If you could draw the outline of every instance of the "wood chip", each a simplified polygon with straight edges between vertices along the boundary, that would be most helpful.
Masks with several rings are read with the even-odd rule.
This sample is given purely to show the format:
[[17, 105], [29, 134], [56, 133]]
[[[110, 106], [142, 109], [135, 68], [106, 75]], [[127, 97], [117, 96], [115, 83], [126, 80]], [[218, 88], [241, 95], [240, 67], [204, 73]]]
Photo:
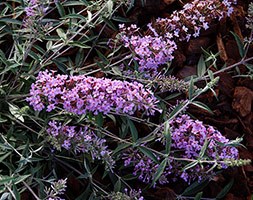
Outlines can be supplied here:
[[233, 102], [232, 105], [233, 109], [239, 112], [240, 116], [244, 117], [250, 114], [251, 113], [252, 105], [253, 95], [253, 91], [245, 87], [236, 87], [235, 89]]

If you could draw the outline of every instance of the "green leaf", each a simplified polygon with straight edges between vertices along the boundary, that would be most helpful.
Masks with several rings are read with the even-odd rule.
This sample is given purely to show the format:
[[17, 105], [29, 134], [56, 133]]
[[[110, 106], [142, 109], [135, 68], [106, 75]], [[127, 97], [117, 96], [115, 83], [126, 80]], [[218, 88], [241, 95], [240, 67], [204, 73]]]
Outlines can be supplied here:
[[132, 137], [133, 141], [136, 142], [138, 138], [138, 132], [133, 122], [128, 118], [127, 117], [127, 122], [130, 129], [130, 130]]
[[188, 187], [187, 187], [181, 195], [184, 196], [182, 195], [187, 195], [187, 196], [196, 194], [196, 193], [200, 191], [204, 188], [209, 184], [209, 180], [204, 180], [200, 182], [197, 181], [193, 183]]
[[21, 199], [20, 194], [18, 191], [16, 184], [11, 185], [13, 186], [13, 192], [14, 196], [13, 196], [15, 200], [20, 200]]
[[89, 49], [92, 47], [90, 46], [89, 46], [83, 43], [78, 41], [73, 41], [75, 42], [68, 42], [69, 45], [72, 46], [78, 47], [84, 49]]
[[87, 22], [90, 22], [92, 19], [92, 14], [89, 10], [87, 11], [88, 17]]
[[214, 80], [214, 76], [212, 71], [210, 70], [208, 70], [208, 75], [211, 81]]
[[150, 133], [150, 134], [144, 137], [138, 139], [136, 143], [137, 145], [145, 143], [152, 141], [154, 141], [156, 137], [153, 133]]
[[85, 190], [81, 195], [76, 198], [76, 200], [81, 200], [88, 199], [88, 197], [89, 197], [92, 190], [91, 184], [89, 182], [88, 185]]
[[201, 192], [197, 193], [197, 194], [194, 198], [194, 200], [201, 200], [203, 193], [204, 192]]
[[102, 113], [97, 114], [99, 115], [95, 115], [95, 120], [96, 124], [100, 127], [102, 127], [104, 119]]
[[99, 50], [95, 49], [100, 59], [106, 64], [110, 63], [108, 61], [108, 59], [103, 55], [105, 54], [102, 54]]
[[174, 93], [172, 94], [171, 94], [168, 96], [163, 99], [165, 100], [170, 100], [175, 98], [181, 95], [181, 93]]
[[188, 91], [189, 99], [192, 99], [194, 92], [194, 80], [192, 76], [191, 78]]
[[171, 144], [171, 134], [170, 130], [169, 121], [166, 121], [164, 125], [164, 134], [166, 141], [165, 153], [168, 155], [170, 154]]
[[52, 46], [53, 46], [53, 42], [52, 41], [48, 41], [46, 44], [46, 47], [47, 51], [51, 50]]
[[240, 55], [242, 58], [245, 56], [245, 50], [243, 44], [241, 40], [237, 34], [231, 31], [231, 32], [235, 39], [237, 44]]
[[4, 52], [0, 49], [0, 59], [5, 65], [9, 65], [7, 64], [9, 63], [6, 57]]
[[144, 154], [154, 161], [154, 162], [159, 163], [158, 158], [157, 160], [156, 156], [152, 153], [153, 152], [148, 149], [142, 146], [138, 146], [137, 148]]
[[197, 65], [197, 73], [198, 77], [201, 77], [205, 74], [206, 70], [206, 66], [205, 61], [203, 55], [201, 55]]
[[121, 181], [122, 180], [118, 179], [115, 184], [114, 186], [114, 190], [112, 191], [117, 192], [119, 192], [121, 189], [121, 184], [122, 186]]
[[79, 51], [76, 53], [75, 60], [75, 65], [79, 67], [80, 66], [81, 66], [83, 61], [85, 57], [85, 53], [84, 49], [81, 48], [77, 50]]
[[112, 21], [107, 19], [107, 18], [104, 17], [102, 18], [106, 25], [107, 25], [112, 29], [115, 31], [118, 31], [117, 27], [114, 25]]
[[175, 108], [174, 108], [172, 112], [169, 113], [168, 118], [167, 120], [171, 120], [179, 114], [182, 110], [186, 103], [184, 102], [179, 103]]
[[202, 109], [207, 111], [212, 114], [214, 114], [210, 108], [205, 104], [201, 102], [197, 101], [193, 101], [190, 103]]
[[161, 163], [157, 169], [157, 171], [155, 175], [154, 174], [154, 178], [152, 182], [152, 184], [153, 186], [160, 177], [161, 177], [162, 173], [163, 173], [168, 161], [168, 158], [165, 158]]
[[112, 16], [112, 20], [122, 23], [128, 23], [132, 21], [128, 18], [118, 16], [114, 16], [113, 18]]
[[115, 154], [116, 154], [122, 150], [128, 148], [130, 145], [131, 147], [131, 144], [123, 143], [121, 144], [119, 144], [117, 148], [114, 150], [112, 155], [115, 156]]
[[58, 11], [61, 17], [64, 17], [66, 15], [65, 12], [63, 5], [62, 6], [61, 2], [57, 1], [55, 4]]
[[86, 19], [83, 15], [77, 14], [70, 14], [66, 15], [60, 19], [79, 19], [83, 21], [86, 21]]
[[199, 162], [200, 161], [196, 160], [194, 161], [193, 161], [186, 165], [182, 170], [183, 171], [185, 171], [197, 165]]
[[23, 24], [22, 21], [16, 20], [17, 19], [7, 18], [0, 18], [0, 22], [9, 23], [18, 25], [22, 25]]
[[9, 120], [5, 119], [4, 119], [0, 117], [0, 124], [3, 123], [7, 122]]
[[11, 181], [13, 181], [15, 185], [16, 184], [17, 184], [23, 181], [29, 177], [31, 175], [24, 175], [16, 177], [11, 177], [5, 176], [7, 177], [1, 177], [0, 175], [0, 185], [3, 185], [9, 183]]
[[7, 152], [9, 153], [6, 153], [0, 157], [0, 163], [2, 163], [2, 161], [6, 159], [12, 152]]
[[24, 119], [21, 112], [20, 113], [20, 108], [12, 104], [8, 103], [9, 107], [9, 109], [12, 115], [17, 119], [24, 123]]
[[35, 60], [40, 60], [41, 57], [40, 54], [36, 53], [31, 50], [32, 51], [29, 51], [28, 55]]
[[5, 194], [4, 192], [0, 198], [0, 200], [6, 200], [10, 199], [9, 196], [10, 198], [10, 193], [5, 192]]
[[253, 65], [248, 63], [244, 63], [244, 64], [248, 69], [251, 73], [253, 70]]
[[110, 14], [111, 15], [113, 11], [113, 1], [112, 0], [108, 0], [107, 3], [107, 7], [108, 11]]
[[202, 158], [204, 155], [207, 149], [207, 148], [209, 145], [211, 141], [212, 140], [208, 140], [206, 137], [203, 147], [202, 146], [201, 150], [199, 154], [199, 158]]
[[220, 191], [219, 193], [216, 197], [216, 199], [223, 199], [224, 196], [225, 198], [225, 196], [229, 191], [233, 185], [234, 183], [234, 179], [233, 179], [222, 189], [221, 193]]
[[58, 35], [62, 40], [66, 41], [67, 40], [67, 36], [64, 31], [63, 29], [59, 28], [57, 29], [56, 30], [56, 31]]
[[122, 76], [122, 74], [121, 70], [117, 67], [112, 67], [112, 70], [116, 76]]
[[12, 64], [7, 67], [2, 71], [0, 72], [0, 76], [1, 75], [9, 71], [18, 67], [19, 66], [21, 65], [17, 63], [13, 63], [15, 64]]
[[63, 1], [63, 6], [67, 7], [72, 6], [88, 6], [88, 3], [85, 1], [86, 2], [82, 1], [84, 2], [80, 1], [65, 1], [64, 3]]

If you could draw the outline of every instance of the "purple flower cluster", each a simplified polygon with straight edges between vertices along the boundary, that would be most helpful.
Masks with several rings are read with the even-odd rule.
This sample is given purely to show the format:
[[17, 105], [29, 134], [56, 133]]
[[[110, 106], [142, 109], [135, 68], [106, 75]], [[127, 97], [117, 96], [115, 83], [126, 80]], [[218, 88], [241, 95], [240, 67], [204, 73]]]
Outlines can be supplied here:
[[[202, 121], [192, 119], [187, 115], [183, 115], [170, 121], [172, 144], [171, 143], [172, 148], [179, 150], [182, 154], [182, 157], [191, 159], [192, 158], [198, 158], [200, 152], [203, 146], [206, 139], [210, 142], [207, 149], [206, 153], [209, 158], [214, 160], [237, 159], [238, 157], [238, 151], [235, 147], [225, 146], [223, 147], [217, 144], [219, 143], [226, 144], [229, 142], [229, 139], [226, 139], [220, 132], [216, 130], [211, 126], [205, 126]], [[159, 139], [165, 146], [165, 143], [163, 135], [160, 135]]]
[[182, 10], [173, 12], [169, 18], [159, 18], [153, 23], [148, 24], [148, 31], [142, 35], [136, 25], [132, 25], [126, 28], [122, 23], [120, 26], [120, 37], [125, 47], [129, 48], [133, 53], [133, 57], [140, 64], [139, 71], [142, 72], [147, 72], [147, 77], [156, 75], [158, 66], [172, 60], [173, 58], [173, 53], [177, 47], [175, 40], [184, 41], [188, 41], [192, 37], [198, 37], [200, 33], [201, 29], [208, 29], [212, 20], [216, 19], [220, 20], [226, 16], [230, 16], [233, 11], [232, 4], [236, 4], [236, 0], [196, 0], [191, 3], [185, 4]]
[[[145, 155], [144, 155], [137, 150], [133, 149], [128, 149], [128, 151], [123, 154], [122, 158], [124, 161], [124, 166], [134, 166], [134, 170], [133, 174], [134, 176], [138, 176], [138, 179], [147, 184], [152, 182], [159, 166], [160, 165], [156, 163], [148, 157]], [[161, 184], [165, 184], [169, 182], [167, 177], [170, 173], [171, 174], [172, 167], [173, 166], [169, 165], [164, 172], [160, 177], [158, 181]], [[160, 160], [159, 156], [156, 156], [158, 160]]]
[[47, 9], [46, 5], [45, 7], [45, 2], [40, 0], [28, 0], [28, 6], [24, 9], [26, 13], [26, 17], [24, 25], [27, 27], [28, 27], [33, 24], [36, 17], [39, 17], [44, 15]]
[[[168, 177], [171, 177], [175, 181], [179, 177], [188, 182], [196, 179], [201, 180], [201, 179], [212, 175], [213, 171], [209, 169], [213, 166], [207, 161], [217, 161], [222, 169], [229, 167], [222, 161], [230, 160], [234, 160], [238, 159], [238, 152], [237, 148], [227, 145], [230, 142], [222, 134], [211, 126], [204, 126], [201, 121], [191, 119], [188, 115], [183, 115], [170, 121], [170, 129], [172, 142], [171, 143], [171, 153], [174, 157], [170, 156], [170, 165], [166, 167], [158, 182], [163, 184], [168, 182]], [[159, 165], [155, 163], [148, 157], [137, 150], [129, 150], [123, 157], [125, 166], [132, 165], [134, 166], [134, 170], [133, 174], [138, 176], [139, 179], [146, 183], [151, 183]], [[194, 160], [198, 160], [202, 147], [207, 139], [209, 143], [202, 159], [206, 160], [206, 163], [198, 164], [192, 168], [182, 171], [179, 170], [184, 168], [185, 163], [173, 158], [180, 158]], [[162, 131], [157, 134], [158, 138], [157, 141], [160, 141], [165, 147], [165, 138]], [[159, 156], [157, 156], [158, 160]]]
[[72, 76], [62, 75], [55, 75], [54, 72], [43, 71], [39, 73], [35, 83], [31, 85], [30, 96], [26, 99], [35, 110], [40, 111], [45, 108], [49, 112], [53, 110], [58, 106], [61, 107], [68, 112], [74, 113], [80, 115], [89, 112], [96, 114], [100, 112], [105, 114], [111, 111], [115, 111], [117, 113], [125, 113], [131, 115], [136, 111], [143, 111], [148, 115], [152, 115], [155, 113], [157, 100], [149, 89], [145, 89], [143, 85], [136, 82], [132, 83], [125, 81], [114, 80], [103, 78], [88, 77], [83, 75]]
[[169, 18], [158, 18], [154, 24], [153, 32], [159, 32], [155, 34], [169, 34], [174, 39], [179, 39], [179, 41], [189, 40], [192, 37], [198, 37], [200, 33], [201, 29], [207, 30], [209, 27], [212, 20], [216, 19], [221, 20], [221, 19], [231, 15], [233, 11], [232, 4], [236, 4], [236, 0], [196, 0], [192, 2], [185, 4], [182, 10], [178, 11], [174, 11]]
[[67, 150], [72, 150], [76, 153], [80, 152], [89, 154], [93, 160], [97, 159], [98, 160], [103, 160], [107, 167], [111, 169], [114, 164], [114, 162], [111, 156], [111, 151], [107, 150], [107, 146], [105, 144], [106, 140], [98, 137], [88, 126], [82, 127], [63, 125], [59, 122], [53, 121], [49, 121], [47, 130], [48, 136], [48, 140], [56, 149], [60, 150], [63, 148]]
[[124, 44], [124, 46], [129, 48], [133, 51], [135, 55], [134, 59], [139, 62], [140, 68], [139, 66], [139, 71], [142, 72], [148, 72], [152, 75], [153, 74], [157, 74], [157, 69], [160, 64], [163, 64], [170, 61], [174, 58], [172, 55], [176, 48], [176, 46], [175, 42], [166, 37], [162, 36], [154, 35], [156, 36], [148, 35], [144, 36], [140, 35], [139, 30], [136, 26], [137, 25], [131, 25], [131, 26], [127, 28], [123, 25], [120, 26], [121, 30], [121, 38]]

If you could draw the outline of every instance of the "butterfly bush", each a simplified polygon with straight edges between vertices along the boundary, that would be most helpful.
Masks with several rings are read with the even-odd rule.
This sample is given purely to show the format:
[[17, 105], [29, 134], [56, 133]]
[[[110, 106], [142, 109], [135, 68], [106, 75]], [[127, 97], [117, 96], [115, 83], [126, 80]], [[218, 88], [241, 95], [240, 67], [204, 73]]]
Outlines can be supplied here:
[[106, 140], [99, 137], [87, 126], [80, 127], [64, 125], [59, 122], [53, 121], [48, 122], [48, 127], [46, 131], [48, 135], [48, 140], [56, 149], [61, 150], [62, 148], [68, 150], [72, 150], [77, 153], [85, 153], [90, 155], [93, 160], [102, 160], [106, 165], [107, 169], [112, 169], [114, 165], [114, 161], [111, 156], [112, 152], [108, 150], [106, 144]]
[[[165, 169], [162, 175], [158, 181], [161, 185], [169, 182], [169, 179], [175, 181], [180, 178], [187, 182], [190, 182], [194, 180], [200, 180], [212, 176], [214, 172], [210, 169], [213, 165], [210, 164], [216, 161], [219, 167], [225, 169], [230, 165], [225, 162], [230, 160], [232, 161], [238, 159], [238, 152], [237, 148], [230, 145], [229, 140], [225, 138], [222, 134], [211, 126], [205, 126], [202, 121], [192, 119], [187, 115], [182, 115], [177, 117], [169, 122], [170, 126], [171, 140], [171, 155], [169, 159], [170, 163]], [[155, 162], [148, 157], [137, 150], [129, 150], [122, 156], [125, 166], [133, 166], [134, 168], [133, 175], [137, 176], [142, 181], [146, 183], [151, 183], [153, 180], [158, 168], [159, 164]], [[209, 142], [203, 158], [207, 163], [197, 164], [192, 168], [185, 170], [179, 170], [184, 168], [185, 164], [174, 158], [184, 158], [187, 160], [198, 160], [201, 150], [204, 145], [206, 140]], [[155, 141], [161, 142], [162, 145], [166, 145], [164, 134], [160, 130], [157, 134], [158, 139]], [[157, 155], [157, 159], [160, 160], [162, 159]], [[212, 161], [209, 164], [208, 161]]]
[[113, 80], [105, 78], [101, 78], [89, 77], [82, 75], [71, 76], [65, 75], [57, 75], [53, 72], [45, 71], [41, 71], [38, 75], [35, 83], [31, 85], [30, 96], [26, 99], [35, 110], [40, 111], [46, 108], [47, 113], [53, 110], [58, 106], [69, 112], [79, 115], [91, 112], [95, 115], [99, 113], [107, 114], [111, 111], [115, 111], [117, 113], [125, 113], [131, 115], [136, 111], [143, 111], [148, 115], [153, 115], [157, 109], [156, 104], [158, 102], [153, 93], [148, 89], [144, 88], [144, 85], [136, 82], [131, 83], [126, 81]]
[[159, 65], [172, 61], [174, 52], [177, 48], [176, 41], [189, 41], [193, 37], [199, 37], [201, 29], [207, 30], [209, 27], [211, 22], [215, 19], [221, 20], [221, 19], [231, 15], [233, 11], [232, 5], [237, 3], [235, 0], [196, 0], [191, 3], [188, 3], [184, 5], [182, 10], [173, 12], [168, 18], [159, 18], [153, 23], [148, 23], [148, 29], [145, 34], [142, 34], [136, 24], [126, 28], [124, 24], [120, 24], [120, 31], [119, 36], [125, 47], [129, 48], [133, 53], [133, 58], [140, 64], [139, 71], [142, 72], [147, 72], [146, 77], [156, 76]]

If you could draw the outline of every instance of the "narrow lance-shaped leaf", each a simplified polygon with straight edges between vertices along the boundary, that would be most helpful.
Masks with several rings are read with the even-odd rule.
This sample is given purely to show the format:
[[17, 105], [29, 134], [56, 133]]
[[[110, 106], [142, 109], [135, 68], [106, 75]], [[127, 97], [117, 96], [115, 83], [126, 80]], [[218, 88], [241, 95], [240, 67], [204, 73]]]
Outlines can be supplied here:
[[13, 189], [13, 193], [12, 194], [15, 200], [20, 200], [21, 199], [20, 194], [17, 188], [16, 184], [12, 184]]
[[200, 161], [196, 160], [194, 161], [193, 161], [186, 165], [182, 170], [183, 171], [185, 171], [197, 165], [199, 162]]
[[208, 146], [209, 146], [210, 142], [211, 141], [206, 138], [203, 146], [201, 149], [201, 150], [199, 154], [199, 158], [202, 158], [204, 155], [206, 151]]
[[201, 102], [197, 101], [194, 101], [190, 103], [202, 109], [207, 111], [212, 114], [214, 114], [210, 108], [205, 104]]
[[181, 195], [191, 195], [195, 194], [200, 191], [207, 186], [210, 181], [208, 180], [204, 180], [200, 182], [197, 181], [193, 183], [188, 187], [187, 187]]
[[216, 197], [215, 199], [223, 199], [224, 196], [225, 198], [225, 196], [229, 191], [233, 185], [234, 181], [234, 179], [232, 179], [222, 190]]
[[205, 61], [203, 56], [202, 54], [198, 62], [197, 67], [197, 73], [198, 77], [201, 77], [205, 74], [206, 70], [206, 66]]
[[245, 50], [243, 44], [241, 40], [237, 34], [231, 31], [231, 32], [235, 39], [237, 44], [240, 55], [242, 58], [245, 56]]
[[100, 127], [102, 127], [104, 120], [102, 113], [99, 113], [99, 114], [95, 116], [95, 120], [96, 124]]
[[127, 117], [127, 121], [129, 128], [130, 126], [130, 130], [132, 137], [133, 141], [136, 142], [138, 138], [138, 132], [133, 122], [128, 118]]
[[119, 144], [117, 148], [113, 151], [113, 155], [115, 155], [122, 150], [128, 148], [130, 145], [131, 147], [131, 144], [121, 143], [123, 144]]
[[166, 141], [165, 152], [168, 156], [170, 154], [171, 144], [171, 135], [169, 121], [166, 121], [164, 127], [164, 134]]
[[168, 158], [165, 158], [161, 163], [158, 168], [156, 174], [155, 173], [154, 178], [152, 182], [152, 185], [154, 185], [159, 178], [160, 178], [163, 173], [168, 161]]
[[138, 139], [136, 143], [138, 145], [144, 143], [151, 142], [149, 141], [154, 141], [156, 137], [154, 133], [151, 133], [146, 136]]
[[65, 12], [64, 8], [60, 2], [58, 0], [55, 4], [58, 11], [61, 17], [64, 17], [65, 16]]
[[192, 99], [194, 92], [194, 81], [192, 76], [191, 78], [188, 91], [189, 99]]
[[156, 156], [152, 153], [153, 152], [148, 149], [142, 146], [138, 146], [138, 149], [144, 154], [154, 161], [154, 162], [159, 163], [158, 158], [157, 160]]

